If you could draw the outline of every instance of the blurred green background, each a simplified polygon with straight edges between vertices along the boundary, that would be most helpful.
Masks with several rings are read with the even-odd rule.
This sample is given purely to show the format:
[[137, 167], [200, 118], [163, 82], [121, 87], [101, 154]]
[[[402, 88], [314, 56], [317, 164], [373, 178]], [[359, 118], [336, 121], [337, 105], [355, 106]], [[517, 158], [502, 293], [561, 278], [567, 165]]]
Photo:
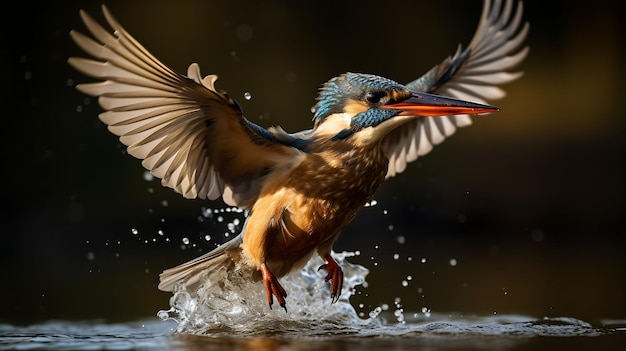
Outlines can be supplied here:
[[[334, 250], [360, 251], [361, 255], [350, 260], [370, 268], [369, 283], [353, 301], [364, 313], [400, 297], [406, 312], [432, 311], [482, 315], [518, 313], [540, 318], [566, 316], [593, 322], [603, 319], [626, 319], [626, 238], [625, 173], [624, 54], [625, 32], [617, 1], [526, 1], [524, 18], [531, 23], [529, 58], [519, 67], [526, 75], [505, 87], [508, 97], [495, 103], [502, 112], [478, 119], [384, 185], [376, 197], [377, 205], [366, 209], [344, 231]], [[9, 40], [0, 52], [2, 88], [4, 162], [0, 180], [5, 187], [0, 241], [2, 276], [0, 321], [23, 322], [64, 318], [128, 320], [153, 316], [168, 305], [169, 294], [157, 291], [158, 273], [214, 247], [228, 230], [226, 223], [238, 216], [226, 212], [224, 222], [202, 216], [203, 208], [223, 209], [222, 203], [185, 200], [156, 181], [145, 181], [139, 161], [125, 154], [124, 148], [97, 118], [98, 104], [74, 90], [74, 84], [91, 80], [67, 67], [67, 57], [82, 54], [67, 35], [71, 29], [85, 30], [77, 12], [82, 8], [101, 21], [100, 1], [72, 1], [40, 3], [25, 1], [2, 13], [3, 34]], [[184, 0], [165, 2], [112, 0], [106, 3], [123, 26], [159, 59], [183, 74], [190, 63], [199, 62], [204, 74], [219, 73], [218, 85], [239, 101], [249, 119], [264, 126], [280, 125], [290, 132], [310, 128], [311, 108], [319, 86], [331, 77], [347, 71], [379, 74], [404, 83], [415, 79], [471, 39], [481, 12], [482, 1], [421, 0], [402, 3], [246, 1], [222, 2]], [[252, 100], [242, 98], [248, 91]]]

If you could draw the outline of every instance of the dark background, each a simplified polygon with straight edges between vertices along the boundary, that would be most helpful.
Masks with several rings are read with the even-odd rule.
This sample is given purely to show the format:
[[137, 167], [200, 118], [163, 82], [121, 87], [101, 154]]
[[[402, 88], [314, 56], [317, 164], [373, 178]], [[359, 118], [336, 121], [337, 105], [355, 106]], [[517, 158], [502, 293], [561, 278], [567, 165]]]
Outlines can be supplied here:
[[[505, 87], [509, 96], [493, 103], [503, 108], [500, 113], [478, 119], [384, 185], [376, 197], [378, 205], [366, 209], [344, 231], [334, 250], [360, 251], [361, 255], [350, 261], [370, 267], [369, 284], [354, 301], [366, 313], [382, 303], [391, 304], [399, 296], [406, 311], [456, 312], [480, 315], [519, 313], [539, 318], [565, 316], [595, 322], [605, 319], [626, 319], [625, 121], [624, 110], [624, 26], [617, 1], [526, 1], [524, 18], [531, 23], [529, 57], [520, 67], [526, 75]], [[203, 208], [224, 209], [223, 203], [185, 200], [156, 181], [144, 180], [144, 170], [97, 118], [100, 108], [72, 87], [89, 79], [66, 66], [67, 57], [82, 54], [67, 36], [71, 29], [86, 31], [77, 14], [81, 7], [101, 21], [100, 1], [70, 1], [41, 4], [22, 1], [12, 10], [2, 10], [5, 43], [1, 51], [3, 169], [0, 178], [4, 188], [0, 248], [2, 278], [0, 320], [16, 323], [59, 318], [125, 320], [149, 317], [168, 305], [169, 294], [156, 291], [160, 271], [194, 257], [224, 239], [226, 223], [240, 215], [224, 212], [225, 222], [202, 216]], [[218, 86], [238, 99], [250, 119], [264, 126], [280, 125], [291, 132], [311, 127], [310, 110], [320, 84], [345, 71], [376, 73], [404, 83], [413, 80], [472, 38], [481, 11], [481, 1], [344, 2], [328, 1], [292, 4], [283, 1], [218, 3], [183, 0], [169, 2], [107, 1], [110, 10], [130, 33], [166, 64], [184, 74], [189, 63], [199, 62], [204, 74], [219, 73]], [[245, 91], [252, 95], [250, 102], [243, 98]], [[400, 284], [410, 275], [409, 286]]]

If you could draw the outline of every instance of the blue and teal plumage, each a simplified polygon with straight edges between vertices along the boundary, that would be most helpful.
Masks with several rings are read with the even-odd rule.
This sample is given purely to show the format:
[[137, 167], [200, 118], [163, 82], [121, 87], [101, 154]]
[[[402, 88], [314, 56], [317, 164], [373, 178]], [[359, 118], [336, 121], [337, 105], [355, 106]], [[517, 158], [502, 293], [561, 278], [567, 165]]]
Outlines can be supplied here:
[[313, 120], [316, 127], [327, 117], [335, 113], [343, 113], [342, 109], [348, 99], [361, 100], [367, 92], [380, 92], [406, 89], [400, 84], [392, 80], [382, 77], [368, 74], [350, 73], [345, 73], [328, 81], [320, 90], [315, 107], [315, 111]]

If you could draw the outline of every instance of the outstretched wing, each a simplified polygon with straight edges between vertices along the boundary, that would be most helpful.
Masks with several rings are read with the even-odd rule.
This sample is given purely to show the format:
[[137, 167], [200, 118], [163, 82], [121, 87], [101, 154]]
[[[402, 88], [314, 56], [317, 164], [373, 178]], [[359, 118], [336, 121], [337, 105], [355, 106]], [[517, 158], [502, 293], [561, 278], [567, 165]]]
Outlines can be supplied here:
[[202, 78], [197, 64], [190, 65], [186, 76], [176, 73], [158, 60], [121, 27], [104, 5], [104, 16], [114, 32], [110, 33], [82, 10], [81, 16], [93, 39], [74, 30], [70, 34], [73, 39], [92, 59], [71, 57], [68, 62], [76, 69], [101, 81], [96, 83], [78, 84], [77, 89], [86, 94], [96, 96], [104, 111], [99, 117], [127, 148], [129, 154], [143, 160], [141, 164], [154, 175], [162, 180], [162, 184], [189, 198], [215, 199], [221, 196], [227, 204], [249, 209], [259, 194], [260, 180], [271, 167], [292, 157], [297, 150], [278, 141], [271, 132], [246, 120], [236, 102], [225, 94], [217, 91], [214, 86], [217, 76], [212, 75]]
[[[411, 90], [421, 92], [429, 92], [484, 104], [486, 99], [498, 99], [504, 97], [505, 92], [497, 86], [512, 81], [521, 76], [522, 72], [512, 73], [506, 72], [522, 61], [528, 53], [528, 47], [521, 47], [528, 33], [528, 23], [522, 24], [523, 5], [520, 0], [517, 4], [517, 9], [513, 12], [514, 0], [485, 0], [484, 6], [477, 30], [469, 46], [464, 50], [459, 46], [455, 54], [434, 67], [420, 78], [406, 85]], [[470, 125], [472, 121], [470, 115], [456, 115], [458, 116], [428, 117], [414, 119], [393, 131], [383, 139], [383, 147], [389, 159], [387, 178], [404, 171], [408, 162], [415, 161], [418, 157], [430, 152], [433, 146], [440, 143], [455, 132], [457, 128]]]

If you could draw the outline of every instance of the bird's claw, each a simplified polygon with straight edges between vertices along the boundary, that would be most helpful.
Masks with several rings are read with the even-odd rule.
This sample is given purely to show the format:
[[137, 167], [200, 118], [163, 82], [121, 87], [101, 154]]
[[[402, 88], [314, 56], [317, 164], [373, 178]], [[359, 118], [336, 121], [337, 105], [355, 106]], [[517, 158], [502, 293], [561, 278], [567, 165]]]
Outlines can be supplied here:
[[344, 278], [342, 269], [332, 257], [330, 254], [327, 254], [323, 257], [326, 259], [327, 263], [319, 267], [318, 271], [323, 269], [327, 271], [328, 273], [324, 280], [326, 282], [330, 281], [331, 283], [330, 289], [331, 303], [336, 303], [339, 299], [341, 292]]
[[273, 297], [275, 296], [278, 303], [287, 313], [285, 299], [287, 296], [286, 292], [279, 282], [275, 275], [269, 270], [265, 264], [261, 264], [261, 271], [263, 279], [264, 284], [266, 289], [267, 299], [270, 309], [272, 308], [273, 302]]

